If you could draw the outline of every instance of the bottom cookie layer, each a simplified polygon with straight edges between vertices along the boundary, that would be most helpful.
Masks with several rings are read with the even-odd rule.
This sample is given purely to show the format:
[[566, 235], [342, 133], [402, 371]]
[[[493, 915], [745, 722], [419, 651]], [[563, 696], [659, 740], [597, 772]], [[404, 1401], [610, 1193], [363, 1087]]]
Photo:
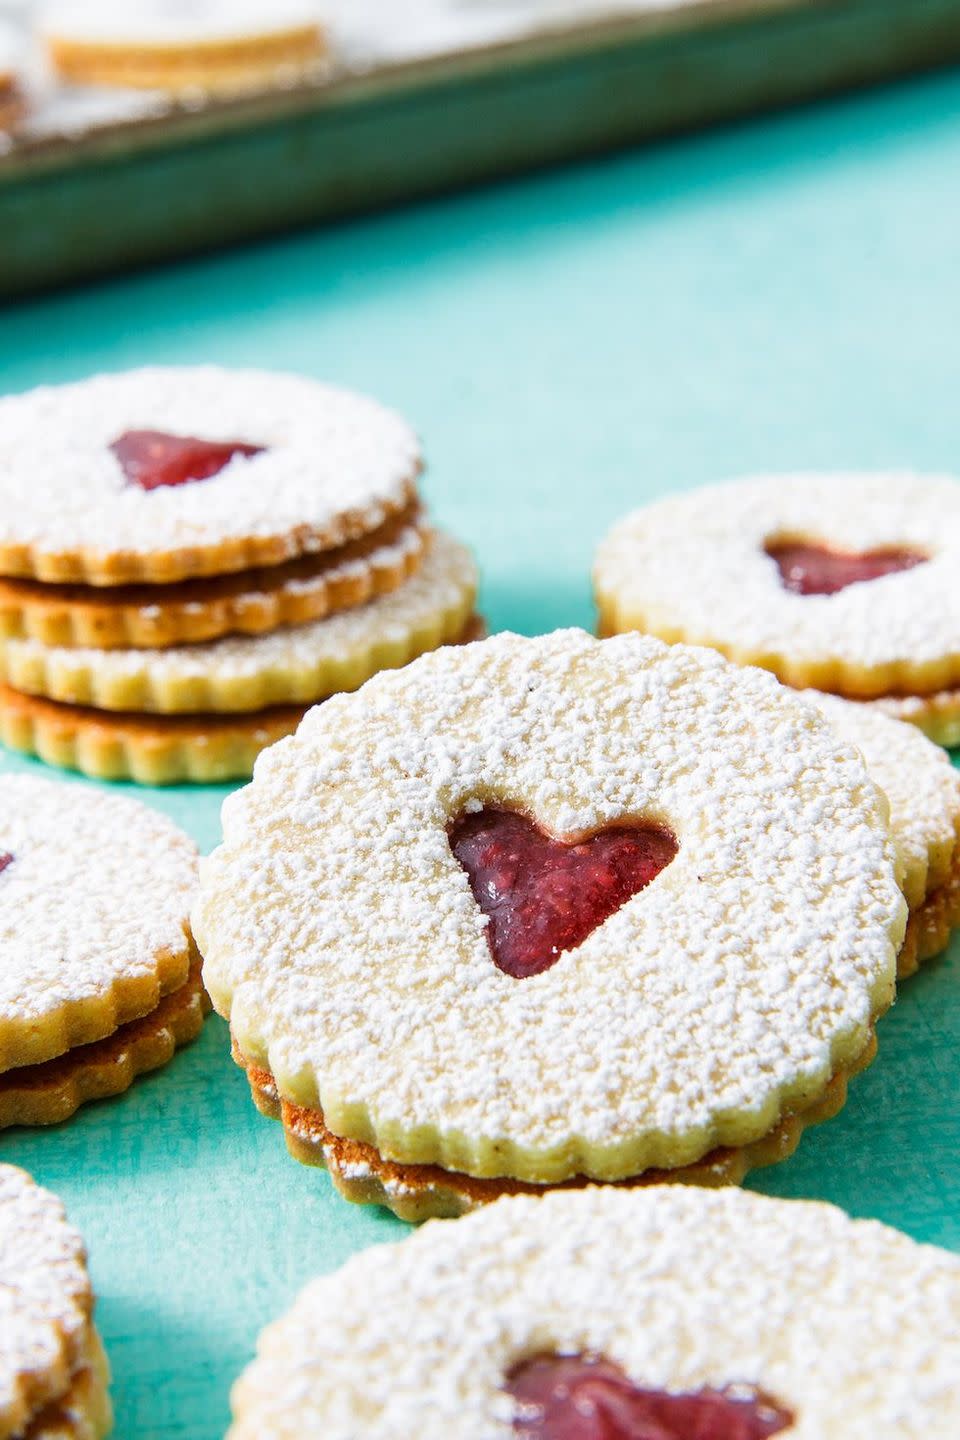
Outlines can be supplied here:
[[74, 1375], [67, 1393], [59, 1400], [50, 1404], [31, 1421], [23, 1435], [23, 1440], [102, 1440], [110, 1433], [113, 1423], [113, 1414], [108, 1392], [109, 1370], [107, 1358], [96, 1330], [90, 1327], [86, 1362]]
[[[148, 715], [129, 712], [109, 712], [26, 694], [0, 684], [0, 740], [11, 749], [38, 757], [46, 763], [104, 780], [130, 780], [150, 786], [187, 782], [211, 784], [250, 777], [259, 752], [295, 731], [308, 706], [277, 706], [256, 712], [229, 714]], [[482, 639], [487, 630], [481, 617], [475, 615], [456, 644]]]
[[[547, 1187], [509, 1179], [480, 1179], [432, 1165], [404, 1165], [385, 1160], [372, 1145], [334, 1135], [326, 1126], [321, 1112], [294, 1105], [279, 1096], [272, 1075], [248, 1063], [234, 1045], [234, 1060], [245, 1070], [257, 1108], [270, 1118], [282, 1120], [288, 1152], [301, 1163], [328, 1169], [337, 1192], [352, 1203], [384, 1205], [402, 1220], [416, 1223], [432, 1218], [456, 1218], [505, 1195], [542, 1194], [545, 1190], [583, 1188], [600, 1182], [582, 1176]], [[713, 1187], [740, 1184], [751, 1170], [784, 1161], [796, 1150], [805, 1128], [836, 1116], [846, 1101], [848, 1080], [872, 1063], [877, 1043], [872, 1030], [869, 1043], [855, 1064], [834, 1076], [824, 1093], [808, 1109], [784, 1117], [768, 1135], [748, 1146], [713, 1150], [697, 1162], [673, 1171], [655, 1170], [609, 1184], [623, 1188], [669, 1183], [682, 1183]]]
[[951, 870], [943, 884], [930, 892], [922, 904], [910, 913], [903, 943], [898, 959], [897, 970], [898, 981], [915, 974], [922, 963], [941, 954], [949, 944], [952, 932], [960, 926], [960, 849], [954, 855]]
[[0, 1130], [14, 1125], [49, 1126], [68, 1120], [83, 1104], [117, 1095], [128, 1089], [137, 1076], [164, 1066], [177, 1050], [197, 1038], [210, 1005], [202, 985], [199, 961], [195, 961], [185, 984], [163, 998], [153, 1012], [123, 1026], [105, 1039], [74, 1049], [53, 1060], [0, 1074]]

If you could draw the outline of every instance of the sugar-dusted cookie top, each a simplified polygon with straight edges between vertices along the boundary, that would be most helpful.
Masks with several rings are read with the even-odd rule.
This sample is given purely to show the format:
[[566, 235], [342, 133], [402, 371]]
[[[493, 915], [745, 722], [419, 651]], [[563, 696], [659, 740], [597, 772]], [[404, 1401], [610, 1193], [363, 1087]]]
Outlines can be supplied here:
[[[389, 1440], [414, 1434], [422, 1440], [515, 1440], [519, 1437], [631, 1435], [757, 1440], [779, 1434], [786, 1440], [952, 1440], [960, 1430], [960, 1259], [874, 1222], [852, 1220], [830, 1205], [770, 1200], [739, 1191], [673, 1186], [637, 1191], [599, 1189], [502, 1200], [463, 1221], [430, 1223], [400, 1244], [369, 1249], [306, 1288], [288, 1314], [261, 1334], [257, 1358], [234, 1388], [232, 1440], [293, 1440], [310, 1433], [332, 1440]], [[605, 1412], [610, 1431], [578, 1427], [596, 1408]], [[555, 1428], [542, 1427], [545, 1409]]]
[[422, 459], [416, 437], [404, 420], [365, 397], [298, 376], [209, 367], [150, 368], [100, 376], [74, 384], [41, 388], [0, 400], [0, 574], [111, 585], [133, 581], [169, 581], [278, 563], [300, 554], [322, 551], [372, 530], [410, 503]]
[[224, 843], [204, 865], [194, 925], [208, 988], [246, 1060], [271, 1072], [283, 1097], [322, 1110], [332, 1132], [373, 1143], [385, 1158], [547, 1183], [580, 1174], [609, 1179], [690, 1163], [719, 1145], [744, 1145], [767, 1134], [790, 1105], [808, 1103], [866, 1050], [873, 1021], [889, 1002], [905, 918], [886, 823], [887, 806], [856, 753], [837, 738], [818, 712], [763, 672], [733, 668], [714, 654], [630, 635], [603, 642], [569, 630], [530, 641], [511, 635], [435, 654], [310, 711], [297, 733], [259, 758], [253, 783], [224, 803]]
[[186, 981], [192, 949], [187, 919], [196, 881], [197, 851], [193, 842], [166, 817], [133, 800], [83, 786], [20, 776], [0, 776], [0, 1070], [38, 1063], [113, 1032], [119, 1025], [153, 1010], [160, 996]]
[[710, 645], [740, 663], [764, 665], [786, 682], [859, 696], [895, 690], [932, 690], [960, 681], [960, 592], [954, 580], [960, 568], [960, 482], [950, 477], [892, 474], [799, 474], [752, 479], [701, 489], [636, 511], [615, 526], [597, 551], [594, 579], [602, 626], [607, 633], [637, 628], [668, 640]]
[[44, 26], [49, 33], [92, 43], [172, 47], [230, 43], [301, 29], [319, 29], [322, 7], [314, 0], [193, 0], [188, 4], [167, 0], [138, 0], [137, 6], [119, 7], [110, 0], [85, 0], [84, 5], [61, 4], [45, 7]]
[[23, 1170], [0, 1164], [0, 1437], [18, 1437], [31, 1419], [50, 1401], [59, 1399], [68, 1388], [73, 1371], [85, 1355], [93, 1301], [84, 1247], [79, 1234], [67, 1223], [61, 1201], [36, 1185]]

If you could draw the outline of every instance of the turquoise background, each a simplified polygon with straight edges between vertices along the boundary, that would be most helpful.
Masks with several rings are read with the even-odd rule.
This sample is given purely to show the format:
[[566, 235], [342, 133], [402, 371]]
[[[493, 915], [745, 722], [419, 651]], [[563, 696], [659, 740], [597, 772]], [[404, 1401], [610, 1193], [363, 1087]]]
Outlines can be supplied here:
[[[214, 361], [295, 369], [366, 389], [410, 415], [424, 436], [431, 464], [426, 489], [437, 518], [476, 545], [484, 573], [483, 605], [493, 627], [534, 631], [592, 620], [588, 580], [592, 548], [614, 517], [645, 499], [754, 468], [881, 466], [960, 469], [958, 236], [960, 231], [960, 77], [950, 76], [608, 160], [33, 303], [0, 313], [0, 389], [11, 390], [145, 362]], [[102, 1328], [114, 1369], [118, 1435], [145, 1440], [219, 1437], [227, 1424], [227, 1387], [249, 1357], [259, 1328], [285, 1308], [305, 1279], [369, 1243], [399, 1236], [405, 1228], [386, 1214], [340, 1202], [325, 1177], [286, 1158], [280, 1129], [255, 1113], [243, 1078], [229, 1061], [226, 1026], [212, 1019], [198, 1044], [121, 1099], [90, 1108], [57, 1132], [0, 1135], [0, 1158], [21, 1164], [62, 1195], [90, 1245]], [[794, 1160], [754, 1177], [755, 1188], [777, 1195], [822, 1197], [901, 1226], [914, 1235], [960, 1249], [960, 1129], [955, 1112], [960, 1076], [960, 948], [910, 983], [880, 1030], [880, 1055], [837, 1120], [808, 1134]], [[180, 820], [206, 849], [217, 842], [222, 789], [138, 792]], [[6, 769], [43, 769], [10, 757]]]

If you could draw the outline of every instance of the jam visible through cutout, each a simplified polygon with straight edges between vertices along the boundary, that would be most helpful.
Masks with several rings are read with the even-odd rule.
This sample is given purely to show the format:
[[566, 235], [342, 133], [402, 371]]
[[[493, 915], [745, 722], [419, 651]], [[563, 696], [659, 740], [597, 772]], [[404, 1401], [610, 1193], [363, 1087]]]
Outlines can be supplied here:
[[128, 480], [146, 491], [209, 479], [219, 473], [235, 456], [252, 456], [263, 452], [265, 447], [237, 441], [212, 442], [190, 437], [181, 437], [154, 430], [132, 430], [123, 433], [110, 446]]
[[541, 1355], [521, 1363], [507, 1377], [506, 1391], [517, 1400], [513, 1429], [518, 1440], [766, 1440], [790, 1426], [794, 1417], [751, 1387], [737, 1385], [722, 1391], [707, 1389], [688, 1394], [673, 1394], [636, 1387], [619, 1367], [601, 1357]]
[[7, 852], [0, 852], [0, 875], [13, 863], [14, 857], [13, 855]]
[[467, 874], [475, 900], [489, 920], [488, 938], [495, 965], [513, 978], [527, 978], [551, 968], [562, 952], [578, 946], [591, 932], [654, 879], [674, 858], [679, 848], [673, 835], [654, 825], [612, 826], [574, 845], [553, 839], [521, 813], [490, 808], [459, 818], [448, 832], [453, 854]]
[[815, 544], [798, 542], [776, 542], [766, 546], [766, 553], [777, 563], [784, 588], [801, 596], [832, 595], [854, 584], [875, 580], [894, 573], [909, 570], [927, 561], [928, 557], [920, 552], [904, 549], [885, 549], [858, 554], [837, 552]]

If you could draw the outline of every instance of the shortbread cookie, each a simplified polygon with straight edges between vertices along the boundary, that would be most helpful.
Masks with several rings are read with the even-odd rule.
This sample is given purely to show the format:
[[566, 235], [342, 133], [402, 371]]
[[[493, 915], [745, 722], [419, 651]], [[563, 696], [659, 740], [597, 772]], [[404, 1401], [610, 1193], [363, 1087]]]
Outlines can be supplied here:
[[954, 1440], [960, 1426], [960, 1259], [872, 1221], [854, 1221], [829, 1204], [773, 1200], [736, 1191], [715, 1193], [664, 1186], [639, 1193], [604, 1190], [505, 1200], [458, 1224], [432, 1224], [397, 1244], [370, 1248], [306, 1287], [288, 1314], [262, 1332], [254, 1361], [233, 1388], [231, 1440], [294, 1440], [313, 1434], [328, 1440], [386, 1440], [415, 1435], [422, 1440], [592, 1440], [648, 1436], [653, 1440], [762, 1440], [779, 1434], [790, 1440]]
[[402, 419], [364, 397], [297, 376], [207, 367], [147, 369], [99, 376], [76, 384], [42, 388], [0, 400], [0, 574], [52, 582], [103, 585], [168, 582], [280, 564], [298, 556], [323, 552], [374, 531], [413, 502], [421, 458], [416, 436]]
[[44, 1063], [74, 1048], [103, 1039], [121, 1026], [155, 1010], [162, 996], [185, 985], [194, 953], [188, 925], [188, 913], [196, 881], [197, 853], [194, 843], [167, 818], [131, 800], [86, 788], [20, 776], [0, 776], [0, 1072]]
[[319, 6], [309, 0], [199, 0], [191, 5], [171, 4], [169, 0], [142, 0], [134, 7], [119, 7], [111, 0], [90, 4], [59, 5], [46, 15], [44, 27], [51, 60], [63, 78], [77, 83], [181, 91], [203, 90], [230, 91], [288, 82], [306, 69], [317, 65], [326, 53], [326, 37], [319, 19]]
[[183, 986], [161, 999], [157, 1007], [143, 1018], [129, 1022], [104, 1039], [69, 1051], [65, 1054], [42, 1064], [9, 1070], [0, 1075], [0, 1129], [16, 1125], [43, 1126], [57, 1125], [70, 1118], [83, 1104], [117, 1095], [127, 1090], [137, 1077], [166, 1065], [176, 1051], [198, 1037], [210, 1005], [202, 986], [198, 961]]
[[5, 1440], [26, 1435], [32, 1440], [43, 1435], [42, 1417], [69, 1401], [74, 1386], [94, 1365], [103, 1380], [102, 1353], [92, 1325], [93, 1299], [83, 1243], [77, 1232], [68, 1224], [60, 1201], [34, 1184], [28, 1175], [13, 1166], [0, 1165], [0, 1435]]
[[924, 695], [960, 685], [960, 596], [956, 583], [960, 557], [960, 483], [950, 478], [894, 474], [776, 476], [709, 488], [654, 504], [619, 523], [599, 548], [594, 576], [602, 633], [640, 630], [668, 640], [710, 645], [737, 662], [770, 668], [785, 683], [866, 699], [886, 695]]
[[[150, 715], [104, 711], [32, 697], [0, 684], [0, 740], [11, 748], [39, 757], [47, 763], [106, 780], [130, 780], [154, 786], [186, 782], [217, 783], [250, 776], [259, 752], [296, 731], [307, 706], [277, 706], [244, 714]], [[461, 644], [485, 637], [485, 624], [475, 615], [456, 642]]]
[[33, 639], [47, 646], [113, 648], [165, 648], [173, 645], [204, 642], [234, 633], [260, 634], [285, 626], [305, 624], [389, 593], [411, 577], [421, 565], [430, 538], [413, 506], [371, 534], [318, 556], [303, 557], [280, 566], [166, 586], [91, 587], [47, 584], [30, 580], [0, 579], [0, 637]]
[[0, 131], [12, 130], [20, 119], [24, 110], [24, 94], [19, 77], [22, 45], [18, 34], [0, 20]]
[[814, 1107], [870, 1054], [874, 1022], [890, 1002], [906, 916], [887, 828], [887, 805], [855, 752], [837, 739], [817, 711], [759, 671], [738, 671], [713, 654], [630, 635], [602, 643], [571, 630], [531, 641], [508, 635], [459, 650], [445, 649], [309, 712], [297, 733], [260, 758], [253, 784], [224, 802], [224, 844], [204, 864], [194, 924], [208, 990], [246, 1064], [269, 1074], [281, 1099], [319, 1115], [332, 1135], [374, 1146], [384, 1160], [544, 1185], [579, 1177], [614, 1180], [691, 1165], [720, 1147], [743, 1148], [770, 1137], [782, 1120]]
[[243, 714], [150, 716], [69, 705], [30, 696], [0, 685], [0, 740], [14, 750], [36, 756], [49, 764], [104, 780], [132, 780], [140, 784], [157, 786], [187, 782], [211, 784], [250, 776], [258, 753], [295, 730], [306, 711], [304, 706], [279, 706]]
[[817, 704], [842, 740], [859, 748], [871, 776], [889, 800], [891, 833], [898, 861], [900, 881], [910, 912], [905, 939], [898, 960], [898, 977], [903, 978], [915, 972], [920, 963], [940, 953], [948, 944], [951, 931], [960, 925], [960, 776], [941, 749], [913, 727], [862, 705], [814, 692], [805, 695]]
[[47, 647], [34, 640], [0, 640], [0, 679], [21, 692], [100, 709], [158, 713], [232, 712], [258, 710], [274, 705], [311, 704], [339, 691], [356, 689], [380, 669], [403, 665], [422, 653], [459, 638], [473, 612], [477, 585], [476, 567], [467, 549], [448, 537], [436, 533], [420, 571], [399, 589], [359, 607], [305, 625], [256, 636], [229, 637], [200, 646], [175, 646], [161, 651]]

